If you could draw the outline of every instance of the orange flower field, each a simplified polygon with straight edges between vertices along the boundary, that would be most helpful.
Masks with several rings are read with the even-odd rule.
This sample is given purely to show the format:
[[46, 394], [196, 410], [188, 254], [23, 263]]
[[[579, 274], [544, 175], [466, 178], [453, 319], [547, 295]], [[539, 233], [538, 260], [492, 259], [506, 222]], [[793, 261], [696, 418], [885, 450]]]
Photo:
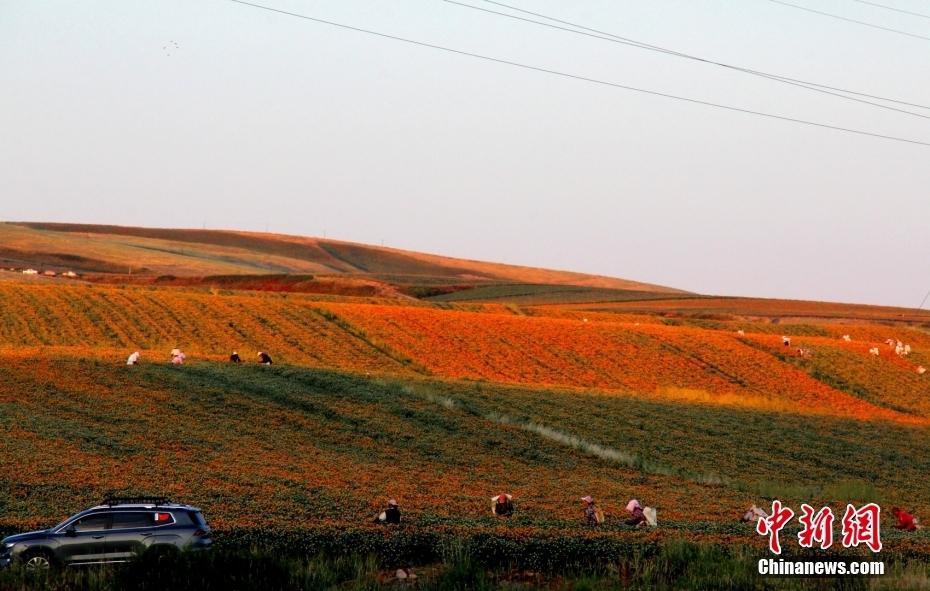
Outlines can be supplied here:
[[[930, 378], [915, 371], [929, 360], [930, 338], [919, 326], [840, 322], [771, 323], [763, 319], [684, 317], [498, 305], [436, 305], [288, 294], [91, 285], [0, 284], [0, 424], [8, 436], [0, 439], [0, 527], [30, 527], [48, 523], [110, 491], [160, 492], [202, 504], [217, 528], [261, 527], [296, 522], [307, 525], [364, 525], [385, 498], [396, 495], [413, 523], [440, 528], [500, 528], [484, 514], [489, 496], [506, 490], [517, 498], [521, 516], [511, 532], [581, 531], [577, 498], [593, 493], [615, 519], [631, 495], [658, 507], [666, 528], [648, 535], [760, 543], [736, 518], [752, 502], [764, 504], [773, 497], [842, 507], [851, 500], [898, 504], [930, 516], [923, 476], [930, 467]], [[923, 542], [888, 531], [891, 546], [923, 549]], [[167, 353], [176, 346], [189, 354], [185, 366], [170, 367]], [[911, 344], [911, 355], [899, 356], [883, 341], [891, 337]], [[257, 350], [268, 351], [277, 363], [268, 369], [255, 363]], [[242, 367], [225, 362], [234, 348], [244, 356]], [[126, 367], [126, 355], [141, 350], [141, 365]], [[781, 334], [792, 336], [791, 347], [782, 345]]]
[[[664, 397], [681, 391], [702, 392], [703, 401], [868, 419], [880, 419], [923, 424], [930, 416], [930, 381], [917, 374], [917, 366], [930, 360], [930, 336], [917, 330], [869, 325], [825, 325], [816, 337], [801, 332], [791, 347], [782, 347], [778, 333], [794, 334], [790, 326], [744, 323], [741, 336], [730, 322], [718, 329], [666, 324], [656, 317], [566, 312], [536, 307], [523, 316], [501, 305], [442, 307], [336, 302], [291, 294], [217, 293], [171, 289], [0, 284], [0, 348], [43, 347], [80, 355], [122, 357], [138, 349], [146, 360], [161, 361], [173, 347], [181, 347], [194, 359], [223, 359], [235, 348], [249, 362], [258, 350], [269, 351], [278, 362], [391, 375], [430, 375], [436, 377], [621, 392], [648, 397]], [[909, 341], [915, 347], [912, 357], [900, 358], [881, 341], [891, 336]], [[796, 358], [796, 347], [812, 348], [811, 358]], [[886, 353], [874, 359], [867, 351], [876, 346]], [[856, 339], [844, 343], [838, 336], [852, 332]]]

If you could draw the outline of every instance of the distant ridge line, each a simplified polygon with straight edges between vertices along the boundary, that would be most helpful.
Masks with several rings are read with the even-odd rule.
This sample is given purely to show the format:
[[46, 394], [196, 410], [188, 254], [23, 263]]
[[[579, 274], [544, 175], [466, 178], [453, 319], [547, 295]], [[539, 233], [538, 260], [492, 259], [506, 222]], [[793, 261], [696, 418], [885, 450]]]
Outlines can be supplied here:
[[[269, 272], [279, 272], [291, 262], [293, 268], [287, 272], [365, 276], [388, 281], [398, 277], [426, 277], [451, 281], [485, 283], [502, 282], [586, 287], [686, 295], [688, 291], [616, 277], [460, 258], [325, 238], [234, 230], [216, 230], [197, 228], [156, 228], [101, 224], [19, 221], [0, 223], [0, 239], [6, 239], [4, 229], [19, 228], [36, 231], [36, 240], [59, 241], [58, 252], [70, 252], [62, 247], [70, 247], [80, 256], [82, 244], [68, 237], [77, 234], [89, 234], [102, 241], [108, 236], [127, 236], [153, 241], [150, 246], [165, 246], [165, 241], [210, 246], [214, 251], [211, 255], [192, 253], [190, 264], [206, 270], [185, 270], [182, 264], [177, 275], [206, 275], [244, 272], [254, 273], [256, 267], [268, 266]], [[149, 267], [153, 273], [174, 274], [167, 262], [160, 268]], [[48, 248], [17, 248], [21, 251], [49, 252]], [[237, 249], [233, 252], [223, 251], [225, 258], [216, 256], [217, 249]], [[126, 253], [114, 252], [114, 258], [126, 259]], [[211, 268], [211, 258], [223, 259]], [[29, 236], [20, 236], [29, 247]], [[239, 259], [243, 270], [234, 269]]]

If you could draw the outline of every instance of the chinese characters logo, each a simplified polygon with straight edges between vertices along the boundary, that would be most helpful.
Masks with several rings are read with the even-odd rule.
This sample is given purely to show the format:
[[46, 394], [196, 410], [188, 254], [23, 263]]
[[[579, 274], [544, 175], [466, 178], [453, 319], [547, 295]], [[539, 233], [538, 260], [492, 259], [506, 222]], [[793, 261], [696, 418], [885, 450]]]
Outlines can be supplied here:
[[[880, 552], [882, 548], [880, 536], [880, 507], [874, 503], [869, 503], [858, 509], [851, 504], [848, 505], [841, 521], [842, 529], [841, 543], [847, 549], [864, 544], [874, 553]], [[831, 547], [834, 541], [833, 532], [834, 516], [831, 507], [823, 507], [817, 512], [809, 504], [801, 504], [801, 514], [798, 519], [802, 527], [797, 536], [800, 547], [811, 548], [816, 545], [825, 550]], [[757, 533], [769, 537], [769, 549], [775, 554], [781, 554], [782, 549], [779, 537], [780, 531], [794, 518], [795, 513], [791, 508], [783, 506], [779, 500], [773, 500], [771, 515], [759, 517], [756, 526]]]

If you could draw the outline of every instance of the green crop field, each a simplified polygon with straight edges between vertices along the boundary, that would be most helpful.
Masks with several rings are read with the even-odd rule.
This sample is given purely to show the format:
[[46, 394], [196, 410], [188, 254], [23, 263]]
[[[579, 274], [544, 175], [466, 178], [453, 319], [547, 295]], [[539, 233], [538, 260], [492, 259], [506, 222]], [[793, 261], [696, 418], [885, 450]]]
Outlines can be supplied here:
[[[613, 519], [603, 532], [640, 539], [644, 532], [625, 529], [617, 521], [627, 500], [633, 496], [660, 509], [662, 527], [648, 535], [662, 538], [688, 536], [756, 544], [758, 536], [737, 521], [746, 506], [773, 498], [834, 505], [872, 500], [930, 512], [921, 475], [930, 470], [930, 434], [922, 428], [646, 401], [632, 398], [462, 382], [376, 378], [295, 367], [230, 366], [222, 364], [120, 366], [98, 361], [54, 357], [40, 362], [6, 359], [0, 369], [1, 426], [9, 436], [0, 441], [0, 510], [7, 525], [45, 525], [113, 490], [160, 491], [199, 503], [220, 528], [287, 527], [312, 529], [324, 523], [363, 528], [386, 497], [399, 497], [413, 528], [513, 529], [515, 534], [585, 535], [577, 497], [592, 493]], [[504, 490], [516, 495], [520, 516], [502, 527], [487, 515], [487, 498]], [[889, 549], [930, 549], [926, 534], [902, 535], [886, 527]]]
[[571, 304], [647, 300], [669, 298], [671, 294], [636, 290], [623, 290], [604, 288], [566, 285], [512, 284], [496, 284], [472, 287], [426, 298], [430, 301], [439, 302], [506, 302], [526, 305]]
[[[874, 501], [930, 512], [922, 475], [930, 471], [930, 433], [922, 428], [641, 400], [637, 398], [446, 380], [383, 378], [289, 366], [236, 366], [205, 362], [179, 367], [157, 364], [128, 367], [101, 361], [52, 356], [41, 360], [5, 358], [0, 366], [0, 493], [0, 526], [6, 531], [50, 525], [111, 491], [163, 493], [202, 506], [218, 533], [220, 547], [241, 549], [242, 540], [297, 558], [366, 551], [385, 566], [447, 560], [448, 543], [464, 543], [482, 561], [495, 560], [546, 572], [569, 558], [578, 570], [667, 552], [686, 539], [698, 555], [718, 548], [744, 568], [765, 553], [764, 540], [738, 518], [749, 503], [763, 504], [776, 497], [788, 503], [830, 504], [838, 512], [848, 502]], [[884, 523], [885, 558], [901, 562], [930, 556], [930, 537], [894, 531]], [[622, 525], [623, 507], [631, 496], [659, 509], [660, 528], [647, 531]], [[369, 523], [386, 497], [399, 498], [406, 522], [398, 531], [387, 532]], [[608, 514], [608, 522], [595, 532], [583, 523], [578, 497], [593, 494]], [[503, 491], [515, 495], [517, 517], [503, 523], [489, 516], [488, 498]]]

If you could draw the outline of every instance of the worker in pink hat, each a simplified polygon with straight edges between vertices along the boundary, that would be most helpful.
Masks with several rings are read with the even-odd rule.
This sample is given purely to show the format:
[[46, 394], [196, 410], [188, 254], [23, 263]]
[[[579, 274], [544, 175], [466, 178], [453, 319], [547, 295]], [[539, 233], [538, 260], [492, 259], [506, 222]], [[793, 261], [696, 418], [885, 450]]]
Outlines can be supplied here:
[[378, 516], [375, 520], [376, 523], [389, 524], [399, 524], [401, 519], [401, 515], [398, 503], [395, 499], [392, 498], [387, 501], [387, 506]]
[[637, 526], [646, 522], [646, 518], [642, 507], [640, 503], [637, 499], [632, 499], [627, 503], [626, 509], [632, 516], [624, 522], [628, 525]]
[[584, 504], [584, 513], [586, 521], [589, 525], [597, 526], [604, 522], [604, 514], [596, 504], [594, 499], [590, 495], [581, 498]]

